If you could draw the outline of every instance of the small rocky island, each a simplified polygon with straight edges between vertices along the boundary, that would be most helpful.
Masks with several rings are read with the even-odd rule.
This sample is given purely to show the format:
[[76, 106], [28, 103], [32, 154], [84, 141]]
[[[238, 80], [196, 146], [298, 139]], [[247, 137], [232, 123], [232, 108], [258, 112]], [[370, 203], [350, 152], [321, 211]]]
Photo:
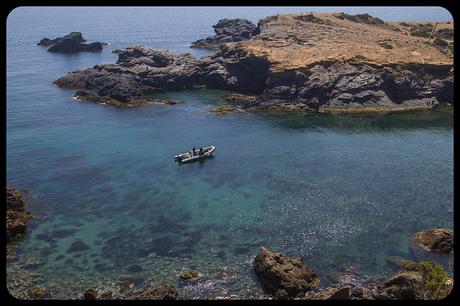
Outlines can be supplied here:
[[82, 36], [82, 32], [72, 32], [62, 37], [58, 37], [54, 39], [44, 38], [37, 43], [37, 45], [42, 46], [50, 46], [47, 51], [54, 53], [73, 53], [85, 51], [93, 52], [97, 52], [102, 51], [103, 45], [107, 45], [107, 43], [99, 42], [95, 42], [87, 44], [83, 42], [87, 42]]
[[[340, 13], [310, 13], [306, 14], [284, 14], [267, 17], [259, 21], [255, 29], [250, 22], [239, 19], [223, 19], [213, 26], [217, 35], [194, 43], [193, 47], [210, 47], [217, 48], [213, 54], [198, 59], [190, 54], [176, 54], [167, 50], [138, 45], [118, 51], [119, 58], [115, 64], [97, 65], [91, 68], [75, 71], [57, 79], [54, 83], [60, 87], [93, 90], [106, 101], [111, 100], [126, 103], [149, 100], [145, 95], [155, 91], [200, 88], [221, 89], [251, 96], [247, 99], [239, 98], [238, 106], [244, 110], [257, 111], [357, 112], [396, 111], [431, 109], [443, 104], [453, 103], [453, 26], [451, 22], [439, 23], [433, 38], [427, 29], [433, 29], [433, 24], [425, 23], [384, 22], [367, 14], [351, 15]], [[80, 92], [79, 97], [86, 95]]]

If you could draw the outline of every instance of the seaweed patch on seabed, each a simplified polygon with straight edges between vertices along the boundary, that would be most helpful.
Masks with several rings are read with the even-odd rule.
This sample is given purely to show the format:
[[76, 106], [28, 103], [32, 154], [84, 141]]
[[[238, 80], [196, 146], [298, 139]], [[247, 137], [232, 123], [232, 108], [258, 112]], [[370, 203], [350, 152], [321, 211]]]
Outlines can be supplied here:
[[107, 178], [102, 174], [104, 169], [99, 167], [92, 166], [86, 165], [80, 165], [77, 167], [70, 167], [62, 169], [56, 174], [52, 176], [52, 180], [58, 181], [69, 184], [79, 185], [84, 184], [86, 187], [88, 184], [92, 184], [103, 181]]
[[170, 235], [166, 235], [160, 238], [156, 238], [151, 240], [151, 246], [152, 244], [151, 250], [157, 254], [161, 256], [166, 256], [173, 251], [173, 249], [177, 248], [179, 245], [174, 237]]

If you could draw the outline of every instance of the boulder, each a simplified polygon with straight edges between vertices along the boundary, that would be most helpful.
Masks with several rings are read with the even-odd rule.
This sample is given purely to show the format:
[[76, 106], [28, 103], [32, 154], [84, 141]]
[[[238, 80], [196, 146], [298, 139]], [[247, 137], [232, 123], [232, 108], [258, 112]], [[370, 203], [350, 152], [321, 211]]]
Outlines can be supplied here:
[[95, 289], [87, 289], [89, 290], [85, 291], [84, 295], [84, 299], [87, 300], [96, 300], [98, 296], [99, 292]]
[[309, 267], [305, 265], [299, 257], [290, 257], [277, 253], [271, 252], [264, 247], [261, 247], [252, 264], [255, 272], [262, 284], [267, 290], [274, 293], [280, 290], [285, 290], [290, 297], [300, 294], [304, 294], [316, 287], [319, 283], [319, 279], [316, 273]]
[[440, 228], [436, 229], [431, 229], [415, 233], [415, 241], [419, 247], [430, 252], [434, 252], [442, 254], [449, 254], [453, 251], [454, 247], [454, 235], [453, 230], [445, 228]]
[[383, 282], [379, 289], [379, 292], [375, 295], [376, 299], [420, 299], [422, 295], [421, 291], [422, 287], [423, 279], [421, 272], [417, 271], [403, 271], [405, 272], [400, 272], [393, 275]]

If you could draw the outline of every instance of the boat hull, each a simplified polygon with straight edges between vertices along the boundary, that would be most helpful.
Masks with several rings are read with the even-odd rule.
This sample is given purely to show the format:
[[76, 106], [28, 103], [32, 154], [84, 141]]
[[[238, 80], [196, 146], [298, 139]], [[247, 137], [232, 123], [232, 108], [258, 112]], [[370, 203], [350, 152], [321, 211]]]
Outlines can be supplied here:
[[181, 157], [185, 155], [189, 156], [189, 153], [185, 153], [181, 154], [175, 156], [175, 161], [176, 161], [180, 164], [182, 164], [189, 163], [201, 160], [203, 160], [212, 156], [216, 149], [214, 146], [209, 146], [211, 147], [206, 147], [202, 149], [206, 152], [204, 154], [200, 156], [198, 155], [196, 156], [186, 157], [183, 159], [178, 159]]

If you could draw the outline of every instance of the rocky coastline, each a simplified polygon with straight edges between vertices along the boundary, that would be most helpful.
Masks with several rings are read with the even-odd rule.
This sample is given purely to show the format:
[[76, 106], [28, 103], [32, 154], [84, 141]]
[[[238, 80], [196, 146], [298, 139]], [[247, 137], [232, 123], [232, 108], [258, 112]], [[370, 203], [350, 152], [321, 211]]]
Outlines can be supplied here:
[[226, 90], [241, 94], [249, 94], [257, 97], [243, 104], [241, 108], [248, 111], [360, 112], [428, 110], [453, 101], [453, 56], [447, 39], [442, 44], [414, 34], [411, 30], [413, 26], [406, 23], [389, 24], [369, 15], [315, 14], [291, 14], [271, 16], [260, 20], [256, 26], [241, 19], [223, 19], [214, 26], [216, 35], [193, 43], [194, 47], [213, 47], [216, 52], [201, 58], [197, 58], [188, 53], [176, 54], [167, 50], [138, 45], [117, 51], [119, 58], [115, 64], [97, 65], [91, 68], [71, 72], [53, 82], [59, 87], [79, 89], [95, 89], [100, 97], [107, 97], [124, 103], [136, 100], [142, 102], [150, 92], [184, 89], [205, 88]]

